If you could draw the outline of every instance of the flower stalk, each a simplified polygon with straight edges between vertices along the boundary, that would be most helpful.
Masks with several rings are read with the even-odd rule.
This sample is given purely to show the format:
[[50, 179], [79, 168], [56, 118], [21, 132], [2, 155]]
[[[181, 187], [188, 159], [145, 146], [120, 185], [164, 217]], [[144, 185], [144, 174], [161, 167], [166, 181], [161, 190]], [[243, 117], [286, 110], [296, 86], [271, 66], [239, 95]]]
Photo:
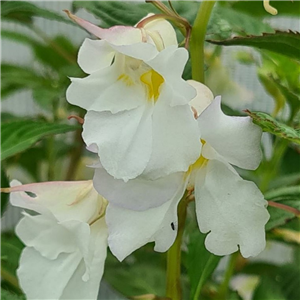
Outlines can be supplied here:
[[209, 19], [213, 8], [216, 1], [202, 1], [201, 5], [193, 25], [190, 44], [190, 50], [192, 65], [192, 79], [193, 79], [202, 83], [206, 82], [205, 81], [204, 70], [205, 65], [204, 62], [204, 47], [206, 31]]
[[181, 248], [182, 240], [186, 218], [187, 212], [187, 208], [189, 201], [185, 194], [179, 203], [178, 208], [178, 230], [176, 239], [174, 243], [167, 253], [167, 279], [166, 296], [173, 300], [182, 300], [182, 291], [180, 278], [181, 272]]

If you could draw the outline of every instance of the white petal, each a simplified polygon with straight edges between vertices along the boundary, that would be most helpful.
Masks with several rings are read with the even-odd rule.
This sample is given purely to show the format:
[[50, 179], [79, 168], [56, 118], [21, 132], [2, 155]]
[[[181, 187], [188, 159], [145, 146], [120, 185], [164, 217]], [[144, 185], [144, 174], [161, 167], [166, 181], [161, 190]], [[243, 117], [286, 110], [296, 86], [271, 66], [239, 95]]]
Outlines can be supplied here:
[[[103, 200], [93, 188], [92, 181], [77, 181], [63, 182], [57, 181], [59, 182], [52, 182], [38, 183], [14, 186], [10, 188], [10, 201], [12, 205], [32, 210], [45, 215], [49, 215], [53, 214], [58, 221], [76, 220], [86, 222], [93, 220], [98, 214], [103, 204]], [[13, 181], [12, 185], [20, 184], [16, 181]], [[32, 194], [27, 194], [29, 192]]]
[[152, 120], [153, 118], [153, 149], [150, 161], [145, 170], [144, 174], [147, 178], [154, 179], [164, 176], [166, 176], [174, 172], [178, 172], [187, 171], [190, 165], [196, 161], [200, 155], [201, 149], [200, 135], [196, 120], [194, 118], [193, 114], [189, 105], [180, 105], [172, 107], [168, 105], [168, 94], [165, 88], [163, 89], [162, 94], [155, 105]]
[[267, 203], [262, 194], [253, 182], [246, 181], [230, 170], [228, 166], [218, 161], [209, 161], [206, 168], [199, 170], [196, 179], [195, 189], [196, 209], [197, 218], [200, 230], [204, 233], [208, 233], [205, 242], [206, 248], [211, 252], [217, 255], [227, 255], [237, 251], [239, 246], [242, 255], [246, 258], [250, 256], [255, 256], [261, 252], [265, 246], [265, 225], [269, 219], [269, 215], [265, 207]]
[[[178, 45], [176, 34], [176, 33], [172, 25], [167, 21], [165, 19], [159, 18], [147, 23], [146, 24], [143, 28], [146, 30], [147, 34], [149, 34], [155, 43], [158, 49], [162, 50], [163, 49], [169, 46], [174, 45]], [[162, 46], [158, 47], [158, 44], [160, 45]]]
[[138, 43], [123, 45], [117, 45], [110, 43], [110, 45], [114, 50], [127, 56], [129, 56], [139, 60], [147, 61], [152, 59], [159, 53], [155, 45], [149, 43], [143, 42]]
[[17, 273], [20, 285], [26, 295], [28, 300], [47, 299], [60, 299], [61, 296], [70, 279], [73, 275], [81, 260], [82, 260], [82, 256], [79, 251], [68, 254], [62, 253], [54, 260], [50, 260], [40, 255], [40, 253], [30, 247], [26, 247], [21, 254], [20, 263]]
[[71, 78], [72, 82], [67, 91], [67, 99], [69, 103], [79, 106], [87, 110], [102, 111], [110, 111], [115, 113], [126, 110], [130, 110], [144, 104], [145, 102], [145, 91], [142, 85], [135, 84], [129, 85], [120, 78], [123, 68], [123, 62], [118, 60], [118, 63], [114, 63], [113, 65], [98, 71], [82, 79], [80, 78]]
[[121, 261], [137, 249], [149, 242], [155, 241], [155, 251], [164, 252], [168, 250], [175, 240], [177, 233], [177, 205], [184, 193], [186, 184], [183, 182], [172, 199], [160, 206], [143, 211], [135, 211], [126, 209], [110, 204], [108, 205], [106, 213], [106, 220], [109, 232], [108, 244], [113, 254]]
[[[151, 67], [157, 72], [164, 77], [166, 83], [172, 90], [173, 94], [170, 98], [170, 104], [174, 106], [177, 105], [188, 104], [190, 100], [196, 97], [196, 90], [192, 86], [182, 79], [182, 74], [186, 63], [188, 59], [188, 51], [184, 48], [178, 48], [175, 46], [169, 46], [158, 54], [155, 58], [146, 63]], [[157, 100], [160, 101], [160, 99]]]
[[16, 228], [16, 233], [18, 236], [26, 246], [32, 247], [36, 250], [41, 253], [41, 255], [49, 259], [56, 259], [60, 253], [69, 253], [74, 252], [77, 248], [76, 242], [73, 235], [65, 228], [57, 223], [54, 217], [49, 217], [41, 215], [31, 216], [26, 214], [19, 222]]
[[196, 97], [192, 99], [189, 103], [197, 112], [197, 116], [199, 116], [210, 104], [213, 101], [214, 97], [212, 91], [205, 85], [201, 83], [194, 80], [188, 80], [187, 82], [193, 87], [195, 88], [197, 93]]
[[[107, 229], [103, 218], [95, 222], [91, 227], [91, 234], [89, 246], [89, 258], [84, 261], [82, 260], [74, 274], [65, 288], [61, 299], [96, 299], [98, 292], [101, 279], [103, 274], [105, 261], [107, 252]], [[89, 263], [88, 269], [88, 273], [86, 273], [86, 263]]]
[[262, 156], [260, 146], [262, 131], [257, 125], [253, 124], [250, 117], [235, 117], [227, 116], [222, 112], [220, 104], [221, 102], [221, 97], [216, 97], [215, 99], [199, 117], [198, 122], [201, 133], [201, 138], [207, 142], [222, 156], [230, 163], [242, 168], [252, 170], [257, 168], [261, 160]]
[[98, 145], [100, 159], [103, 166], [107, 171], [111, 175], [118, 179], [128, 180], [136, 177], [142, 173], [150, 159], [152, 144], [152, 122], [151, 117], [152, 109], [148, 106], [143, 106], [133, 110], [121, 112], [116, 114], [112, 114], [108, 112], [98, 112], [90, 111], [86, 114], [83, 129], [83, 138], [87, 146], [94, 144]]
[[137, 211], [149, 209], [150, 208], [159, 206], [169, 200], [177, 190], [179, 185], [182, 183], [184, 176], [183, 172], [174, 173], [168, 176], [160, 178], [156, 180], [148, 180], [140, 176], [125, 183], [123, 180], [115, 179], [105, 171], [101, 164], [95, 165], [94, 186], [97, 191], [111, 203], [117, 206]]
[[93, 40], [86, 38], [83, 43], [79, 50], [78, 57], [78, 63], [81, 68], [85, 73], [90, 74], [94, 72], [107, 67], [111, 65], [115, 52], [106, 41], [97, 40]]

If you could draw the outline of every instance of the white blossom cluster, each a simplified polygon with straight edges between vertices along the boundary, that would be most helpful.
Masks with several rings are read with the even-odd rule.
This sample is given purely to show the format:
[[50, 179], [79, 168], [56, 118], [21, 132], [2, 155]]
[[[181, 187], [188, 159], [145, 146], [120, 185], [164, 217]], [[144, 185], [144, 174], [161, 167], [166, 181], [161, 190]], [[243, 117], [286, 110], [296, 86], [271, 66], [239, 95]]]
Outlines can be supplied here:
[[145, 23], [144, 27], [115, 26], [108, 29], [103, 29], [72, 15], [75, 21], [100, 39], [95, 40], [85, 39], [78, 54], [78, 63], [83, 71], [88, 74], [85, 78], [72, 78], [67, 93], [67, 101], [86, 110], [82, 135], [88, 149], [94, 153], [98, 160], [93, 166], [95, 173], [93, 181], [67, 182], [51, 182], [23, 185], [13, 180], [11, 189], [11, 204], [39, 213], [32, 215], [26, 213], [15, 230], [26, 246], [22, 254], [18, 271], [19, 283], [29, 299], [96, 299], [104, 267], [107, 246], [120, 261], [148, 242], [155, 242], [155, 251], [164, 252], [170, 248], [177, 236], [177, 206], [186, 190], [194, 191], [196, 213], [200, 231], [207, 234], [205, 245], [208, 250], [217, 255], [227, 255], [239, 250], [244, 257], [255, 256], [265, 248], [265, 225], [269, 218], [264, 197], [254, 183], [242, 179], [233, 166], [250, 170], [256, 169], [261, 161], [261, 129], [252, 123], [251, 117], [229, 117], [221, 111], [221, 97], [214, 98], [211, 91], [200, 82], [182, 80], [183, 70], [188, 59], [188, 50], [179, 47], [174, 29], [166, 20], [156, 19]]

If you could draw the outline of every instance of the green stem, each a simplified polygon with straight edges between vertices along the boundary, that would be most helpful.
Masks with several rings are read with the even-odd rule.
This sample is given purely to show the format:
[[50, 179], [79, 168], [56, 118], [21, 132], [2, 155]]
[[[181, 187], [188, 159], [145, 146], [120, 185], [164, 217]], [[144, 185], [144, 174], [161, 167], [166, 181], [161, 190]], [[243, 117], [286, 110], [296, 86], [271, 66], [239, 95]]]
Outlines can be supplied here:
[[226, 300], [227, 298], [229, 283], [232, 276], [234, 272], [237, 259], [238, 259], [239, 253], [238, 251], [230, 256], [230, 259], [225, 273], [223, 281], [219, 288], [218, 296], [218, 300]]
[[192, 65], [192, 79], [204, 83], [205, 81], [204, 70], [205, 66], [204, 61], [204, 47], [206, 31], [209, 19], [214, 5], [216, 1], [202, 1], [201, 5], [193, 25], [190, 43], [190, 50]]
[[180, 202], [178, 206], [178, 230], [176, 239], [174, 243], [167, 253], [167, 279], [166, 296], [173, 300], [182, 300], [182, 292], [180, 279], [181, 271], [181, 247], [186, 217], [187, 211], [188, 200], [186, 199], [186, 195], [184, 195]]

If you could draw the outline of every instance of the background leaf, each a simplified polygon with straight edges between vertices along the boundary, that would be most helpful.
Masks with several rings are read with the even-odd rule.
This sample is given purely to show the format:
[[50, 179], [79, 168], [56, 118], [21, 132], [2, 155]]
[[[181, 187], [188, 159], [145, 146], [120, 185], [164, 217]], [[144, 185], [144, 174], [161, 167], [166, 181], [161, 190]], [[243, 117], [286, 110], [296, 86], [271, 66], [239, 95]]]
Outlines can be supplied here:
[[267, 114], [262, 112], [250, 112], [249, 110], [245, 111], [250, 115], [253, 120], [253, 122], [262, 128], [264, 132], [269, 132], [275, 135], [293, 142], [300, 145], [300, 129], [295, 129], [283, 123], [278, 122], [278, 121]]
[[[8, 202], [9, 198], [9, 194], [5, 193], [1, 193], [1, 216], [2, 216], [4, 212]], [[1, 187], [9, 187], [9, 181], [7, 176], [4, 170], [1, 165]]]
[[30, 147], [39, 140], [44, 137], [48, 135], [58, 134], [73, 131], [81, 127], [77, 125], [59, 124], [40, 121], [26, 120], [17, 121], [8, 122], [2, 124], [1, 133], [1, 160], [5, 159], [17, 153], [21, 152]]
[[229, 46], [248, 46], [261, 49], [275, 52], [289, 57], [295, 59], [299, 61], [300, 59], [299, 55], [300, 49], [300, 33], [289, 31], [290, 32], [276, 31], [276, 33], [264, 33], [263, 35], [259, 36], [234, 37], [234, 38], [221, 41], [213, 40], [208, 40], [208, 42], [218, 45]]
[[42, 8], [33, 4], [32, 2], [20, 1], [1, 1], [1, 15], [4, 20], [6, 19], [15, 21], [16, 22], [20, 22], [27, 25], [32, 24], [33, 20], [33, 16], [46, 18], [47, 19], [54, 20], [70, 24], [75, 24], [61, 14], [48, 10]]
[[190, 282], [190, 299], [194, 299], [195, 293], [199, 284], [202, 287], [209, 278], [217, 266], [222, 256], [216, 256], [209, 252], [204, 246], [204, 242], [206, 235], [202, 234], [198, 229], [191, 234], [189, 236], [188, 251], [186, 257], [186, 262], [188, 274]]

